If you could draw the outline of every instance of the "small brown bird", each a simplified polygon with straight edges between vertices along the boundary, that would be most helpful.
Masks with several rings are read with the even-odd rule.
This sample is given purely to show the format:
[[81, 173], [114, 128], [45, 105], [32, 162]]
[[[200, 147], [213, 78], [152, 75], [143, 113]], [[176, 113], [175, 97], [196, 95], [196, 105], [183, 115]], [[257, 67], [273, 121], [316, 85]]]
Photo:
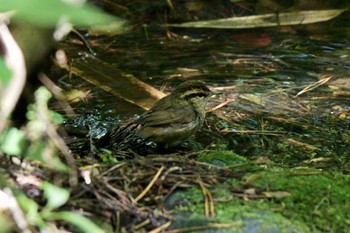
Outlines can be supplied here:
[[156, 102], [152, 107], [152, 108], [130, 123], [110, 134], [110, 140], [112, 140], [112, 145], [118, 146], [118, 140], [122, 140], [124, 144], [132, 138], [139, 138], [153, 141], [158, 145], [164, 148], [174, 147], [180, 144], [192, 135], [202, 126], [206, 114], [205, 109], [210, 93], [211, 93], [207, 86], [201, 82], [195, 81], [189, 81], [184, 83], [183, 83], [170, 94]]

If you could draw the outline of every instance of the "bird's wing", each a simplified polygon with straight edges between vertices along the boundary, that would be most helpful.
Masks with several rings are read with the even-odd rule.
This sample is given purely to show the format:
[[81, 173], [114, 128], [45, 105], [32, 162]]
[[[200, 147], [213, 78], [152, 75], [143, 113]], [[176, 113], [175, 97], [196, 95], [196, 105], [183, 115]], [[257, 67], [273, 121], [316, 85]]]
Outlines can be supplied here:
[[165, 97], [156, 103], [149, 111], [144, 114], [138, 119], [134, 121], [134, 123], [149, 126], [158, 126], [166, 124], [184, 124], [189, 123], [196, 119], [197, 115], [192, 106], [186, 103], [181, 102], [176, 100], [172, 101], [168, 101]]

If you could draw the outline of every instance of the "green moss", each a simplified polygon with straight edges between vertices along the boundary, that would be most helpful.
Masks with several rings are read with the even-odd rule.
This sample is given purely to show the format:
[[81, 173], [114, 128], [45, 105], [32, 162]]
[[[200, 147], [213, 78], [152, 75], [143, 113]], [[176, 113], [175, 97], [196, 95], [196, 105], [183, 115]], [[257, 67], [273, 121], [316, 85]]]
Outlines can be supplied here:
[[210, 163], [221, 167], [238, 164], [244, 164], [248, 163], [247, 159], [241, 156], [240, 156], [232, 151], [213, 151], [211, 152], [202, 154], [198, 159], [198, 161], [200, 161]]
[[260, 174], [252, 183], [255, 188], [270, 191], [285, 191], [291, 194], [291, 195], [282, 199], [272, 199], [271, 203], [272, 207], [277, 209], [283, 215], [309, 224], [310, 229], [315, 228], [323, 232], [347, 232], [350, 226], [350, 194], [349, 177], [341, 174], [319, 173], [315, 170], [309, 171], [284, 170], [279, 172], [265, 172]]
[[[281, 229], [286, 229], [286, 232], [347, 232], [350, 227], [350, 176], [337, 173], [331, 173], [310, 169], [289, 169], [277, 167], [271, 167], [263, 171], [255, 172], [245, 176], [243, 180], [229, 179], [224, 183], [216, 186], [209, 190], [214, 199], [216, 215], [214, 221], [220, 223], [229, 223], [243, 221], [242, 228], [244, 233], [245, 227], [252, 226], [257, 226], [261, 229], [270, 226], [270, 229], [277, 229], [282, 233]], [[200, 219], [203, 223], [204, 209], [204, 199], [201, 189], [196, 187], [182, 192], [182, 197], [187, 200], [185, 204], [175, 210], [184, 213], [191, 213], [191, 218]], [[253, 189], [257, 194], [262, 196], [258, 199], [252, 199], [248, 194], [246, 201], [234, 194], [243, 194], [246, 189]], [[275, 194], [276, 196], [268, 198], [263, 195], [266, 193]]]
[[222, 232], [251, 232], [252, 228], [260, 232], [309, 232], [309, 231], [305, 224], [297, 220], [291, 220], [285, 217], [280, 213], [273, 211], [269, 202], [261, 200], [257, 201], [245, 201], [239, 198], [233, 198], [225, 200], [225, 198], [230, 197], [230, 192], [228, 187], [217, 187], [210, 191], [216, 201], [215, 202], [215, 217], [213, 218], [206, 219], [204, 215], [204, 208], [202, 192], [199, 188], [193, 188], [184, 192], [183, 193], [183, 197], [190, 202], [188, 205], [183, 205], [177, 209], [178, 216], [182, 216], [186, 215], [185, 219], [179, 219], [175, 226], [196, 226], [204, 225], [215, 222], [215, 223], [234, 224], [234, 227]]

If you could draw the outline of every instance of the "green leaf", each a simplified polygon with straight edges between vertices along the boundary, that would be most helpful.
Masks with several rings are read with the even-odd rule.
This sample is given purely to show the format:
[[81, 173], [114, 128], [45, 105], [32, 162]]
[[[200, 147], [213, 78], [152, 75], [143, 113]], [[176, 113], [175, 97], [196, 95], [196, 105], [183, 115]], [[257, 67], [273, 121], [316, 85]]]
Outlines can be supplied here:
[[54, 111], [51, 111], [50, 109], [51, 120], [52, 118], [53, 123], [58, 124], [62, 124], [64, 121], [64, 117], [60, 114]]
[[11, 73], [7, 66], [6, 65], [3, 59], [0, 56], [0, 91], [2, 87], [7, 86], [9, 82], [11, 79]]
[[108, 155], [112, 155], [112, 151], [104, 148], [101, 148], [100, 151], [101, 151]]
[[14, 20], [21, 20], [32, 23], [36, 25], [50, 27], [54, 27], [60, 22], [69, 22], [75, 25], [80, 26], [85, 26], [102, 24], [109, 23], [116, 20], [121, 20], [107, 14], [98, 9], [97, 8], [87, 4], [83, 5], [73, 4], [68, 4], [61, 0], [49, 0], [45, 1], [41, 0], [0, 0], [0, 11], [8, 11], [15, 10]]
[[118, 160], [113, 156], [112, 151], [111, 151], [107, 149], [102, 148], [99, 150], [103, 153], [99, 153], [97, 154], [102, 161], [103, 163], [112, 164], [117, 164], [118, 162]]
[[42, 142], [38, 142], [36, 143], [32, 142], [32, 143], [28, 149], [27, 153], [26, 154], [26, 158], [31, 160], [35, 160], [46, 163], [45, 162], [45, 161], [42, 157], [43, 152], [46, 146], [46, 144]]
[[24, 193], [20, 193], [16, 195], [16, 199], [22, 209], [26, 215], [26, 219], [30, 224], [37, 225], [44, 225], [44, 224], [38, 212], [39, 206], [34, 200], [30, 199], [23, 194]]
[[57, 171], [64, 172], [68, 172], [69, 170], [69, 169], [66, 164], [65, 164], [60, 160], [59, 155], [58, 157], [57, 155], [52, 158], [51, 159], [50, 161], [46, 160], [45, 159], [45, 164], [51, 168]]
[[66, 212], [62, 212], [52, 213], [54, 212], [48, 213], [45, 217], [46, 219], [51, 220], [62, 220], [70, 223], [74, 225], [79, 228], [82, 232], [89, 233], [101, 233], [105, 232], [94, 223], [90, 220], [76, 213], [70, 212], [68, 212], [64, 211]]
[[5, 232], [3, 233], [10, 232], [14, 232], [13, 225], [14, 225], [12, 220], [10, 220], [10, 219], [4, 212], [3, 210], [1, 213], [0, 211], [0, 224], [1, 228], [0, 232]]
[[[36, 141], [31, 143], [31, 144], [28, 148], [26, 154], [26, 158], [32, 160], [40, 161], [41, 162], [52, 169], [63, 172], [68, 172], [68, 167], [60, 160], [59, 155], [58, 157], [56, 152], [48, 156], [47, 152], [45, 150], [48, 145], [48, 142], [42, 141]], [[47, 156], [43, 156], [45, 152]]]
[[0, 138], [0, 150], [5, 153], [11, 155], [20, 156], [23, 154], [25, 147], [26, 149], [27, 142], [26, 137], [24, 132], [15, 128], [10, 128], [8, 131], [3, 133]]
[[51, 209], [55, 209], [63, 205], [68, 201], [70, 194], [68, 190], [59, 187], [47, 182], [44, 182], [42, 186], [42, 187], [44, 191], [44, 196], [46, 197], [47, 201], [46, 208]]
[[32, 121], [36, 119], [35, 106], [34, 104], [29, 104], [27, 108], [28, 108], [27, 112], [26, 113], [26, 118], [30, 121]]
[[47, 104], [50, 99], [52, 96], [51, 92], [45, 87], [43, 86], [41, 86], [36, 90], [34, 95], [35, 95], [36, 102], [39, 104], [39, 103], [43, 103]]

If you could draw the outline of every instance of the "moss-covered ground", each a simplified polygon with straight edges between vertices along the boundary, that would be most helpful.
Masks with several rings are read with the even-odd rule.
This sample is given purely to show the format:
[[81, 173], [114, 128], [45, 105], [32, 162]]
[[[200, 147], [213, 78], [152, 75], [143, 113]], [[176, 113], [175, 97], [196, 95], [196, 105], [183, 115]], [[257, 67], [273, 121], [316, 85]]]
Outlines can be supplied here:
[[[246, 174], [241, 180], [231, 179], [216, 187], [209, 190], [213, 198], [215, 209], [215, 216], [205, 217], [205, 206], [203, 192], [200, 188], [193, 188], [183, 192], [181, 197], [187, 200], [185, 205], [178, 206], [175, 212], [184, 213], [191, 213], [190, 216], [200, 222], [204, 220], [208, 223], [233, 224], [229, 231], [224, 224], [220, 230], [226, 229], [226, 232], [346, 232], [350, 227], [350, 197], [349, 176], [337, 173], [299, 167], [290, 169], [271, 165], [262, 167], [260, 171]], [[250, 163], [241, 157], [230, 151], [203, 154], [199, 160], [217, 164], [231, 166], [233, 172], [242, 164], [245, 168], [250, 165], [254, 171], [259, 165]], [[182, 219], [180, 224], [185, 224]]]

